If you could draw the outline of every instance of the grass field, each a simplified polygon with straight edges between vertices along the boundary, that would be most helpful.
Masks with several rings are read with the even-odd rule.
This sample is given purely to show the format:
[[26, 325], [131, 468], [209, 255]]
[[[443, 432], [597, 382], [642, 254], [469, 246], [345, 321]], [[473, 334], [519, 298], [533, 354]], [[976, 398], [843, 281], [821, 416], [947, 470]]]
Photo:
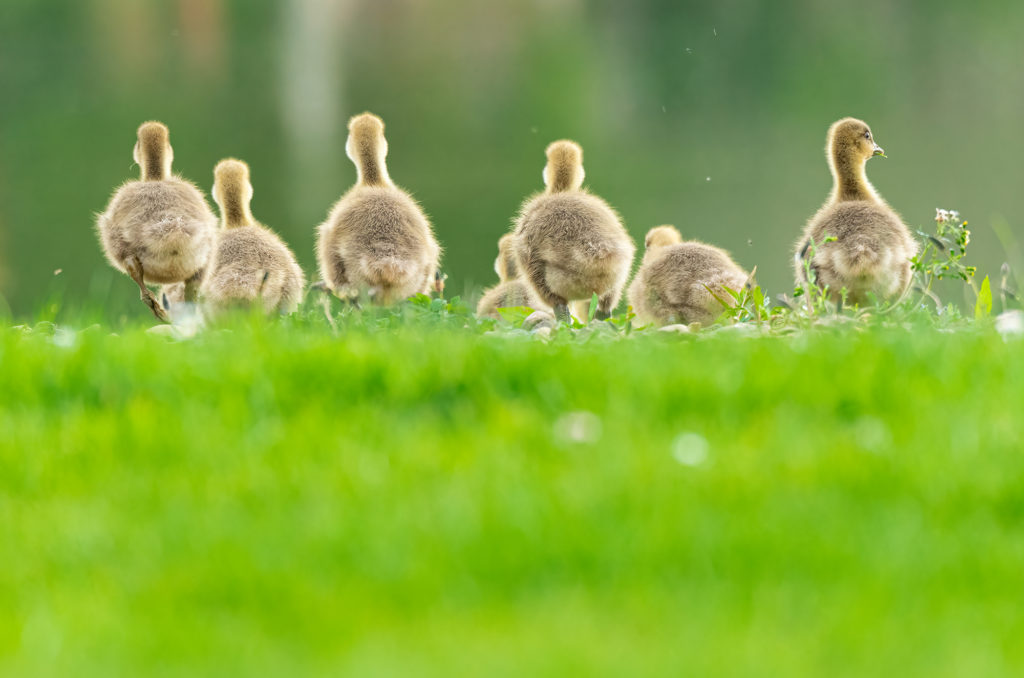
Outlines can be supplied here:
[[783, 337], [746, 337], [724, 331], [699, 339], [652, 334], [621, 340], [598, 335], [546, 342], [513, 334], [484, 335], [436, 321], [348, 328], [335, 337], [322, 326], [247, 321], [179, 343], [129, 327], [117, 336], [97, 327], [76, 334], [49, 327], [0, 329], [0, 673], [12, 676], [399, 675], [983, 676], [1019, 676], [1024, 669], [1024, 617], [1019, 598], [1024, 569], [1024, 341], [1005, 341], [984, 323], [950, 334], [928, 328], [813, 331]]

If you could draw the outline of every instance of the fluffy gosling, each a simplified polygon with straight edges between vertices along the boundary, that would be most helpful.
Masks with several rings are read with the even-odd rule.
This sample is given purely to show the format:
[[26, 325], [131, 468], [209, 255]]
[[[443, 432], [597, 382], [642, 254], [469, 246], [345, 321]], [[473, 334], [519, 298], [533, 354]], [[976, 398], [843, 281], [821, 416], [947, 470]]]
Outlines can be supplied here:
[[553, 308], [557, 317], [564, 321], [570, 320], [568, 302], [575, 300], [589, 300], [595, 292], [599, 297], [597, 319], [607, 319], [619, 302], [635, 251], [635, 246], [612, 208], [600, 198], [582, 189], [584, 176], [581, 147], [573, 141], [562, 140], [550, 144], [546, 150], [547, 163], [542, 173], [546, 190], [527, 199], [522, 206], [514, 231], [516, 238], [516, 257], [524, 277], [532, 286], [541, 301]]
[[[828, 133], [826, 155], [834, 181], [833, 190], [823, 206], [810, 220], [796, 246], [794, 261], [797, 283], [805, 285], [809, 283], [805, 267], [810, 267], [818, 287], [827, 287], [832, 300], [841, 301], [841, 289], [847, 290], [847, 301], [856, 304], [866, 302], [870, 293], [881, 299], [899, 296], [908, 288], [911, 280], [911, 259], [919, 248], [899, 215], [884, 201], [868, 180], [865, 173], [866, 162], [873, 156], [883, 154], [866, 122], [845, 117], [833, 124]], [[833, 242], [825, 242], [827, 237], [835, 237]]]
[[259, 301], [266, 312], [293, 313], [300, 303], [305, 282], [303, 273], [291, 251], [273, 231], [253, 219], [250, 206], [253, 194], [249, 166], [244, 162], [232, 158], [219, 161], [214, 170], [213, 196], [221, 211], [221, 228], [208, 272], [202, 283], [201, 293], [206, 311], [216, 313], [230, 307], [243, 306]]
[[169, 316], [146, 283], [163, 284], [184, 283], [183, 295], [193, 302], [214, 244], [216, 218], [209, 208], [202, 193], [192, 183], [171, 174], [173, 155], [168, 128], [160, 122], [146, 122], [139, 126], [133, 156], [141, 169], [141, 180], [126, 182], [115, 191], [105, 211], [97, 216], [97, 231], [106, 257], [115, 268], [128, 274], [140, 288], [142, 298], [158, 319], [169, 322]]
[[328, 219], [319, 226], [317, 250], [320, 273], [328, 288], [342, 298], [358, 297], [360, 290], [366, 289], [375, 304], [390, 304], [418, 293], [428, 294], [439, 287], [437, 271], [441, 251], [425, 214], [409, 194], [396, 186], [389, 177], [385, 162], [388, 148], [382, 119], [365, 112], [350, 119], [346, 152], [358, 170], [358, 181], [331, 209]]
[[678, 230], [671, 225], [653, 227], [646, 236], [643, 261], [628, 291], [628, 300], [641, 323], [662, 325], [697, 322], [711, 324], [724, 310], [722, 301], [727, 303], [733, 299], [724, 288], [740, 291], [750, 276], [734, 262], [725, 250], [696, 241], [684, 242]]
[[551, 311], [536, 295], [529, 283], [521, 278], [514, 254], [514, 235], [507, 234], [498, 239], [499, 253], [494, 265], [495, 270], [499, 277], [499, 284], [485, 291], [478, 304], [476, 313], [480, 317], [501, 318], [498, 309], [503, 308], [524, 306], [537, 310]]

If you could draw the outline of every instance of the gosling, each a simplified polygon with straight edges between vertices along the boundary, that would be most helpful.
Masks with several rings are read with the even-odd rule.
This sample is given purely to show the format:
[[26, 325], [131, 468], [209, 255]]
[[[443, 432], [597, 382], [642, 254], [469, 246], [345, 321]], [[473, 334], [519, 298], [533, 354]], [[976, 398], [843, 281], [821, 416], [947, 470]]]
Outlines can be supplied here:
[[106, 257], [115, 268], [128, 274], [140, 288], [142, 298], [158, 319], [169, 322], [170, 318], [146, 283], [163, 284], [184, 283], [184, 297], [193, 302], [214, 244], [216, 219], [198, 188], [191, 183], [171, 173], [173, 155], [168, 128], [160, 122], [146, 122], [139, 127], [133, 157], [141, 169], [141, 180], [126, 182], [115, 191], [105, 211], [97, 216], [97, 232]]
[[581, 188], [584, 178], [581, 147], [573, 141], [561, 140], [551, 144], [546, 148], [547, 163], [542, 173], [546, 190], [527, 199], [522, 206], [514, 231], [516, 238], [516, 256], [525, 279], [530, 283], [540, 300], [552, 308], [559, 319], [568, 322], [570, 318], [568, 303], [574, 300], [589, 300], [594, 293], [598, 295], [597, 319], [607, 319], [619, 302], [636, 248], [615, 211], [602, 199]]
[[417, 294], [427, 294], [440, 287], [437, 271], [441, 252], [426, 215], [409, 194], [395, 185], [388, 174], [385, 162], [388, 148], [382, 119], [365, 112], [350, 119], [346, 152], [358, 170], [358, 182], [332, 207], [328, 219], [319, 226], [317, 250], [320, 273], [328, 288], [340, 298], [355, 299], [364, 288], [373, 303], [383, 305], [391, 304]]
[[221, 225], [210, 266], [201, 288], [204, 310], [212, 315], [231, 307], [244, 307], [258, 302], [267, 313], [275, 311], [285, 314], [294, 312], [300, 303], [305, 282], [303, 273], [291, 251], [273, 231], [253, 219], [250, 206], [253, 193], [248, 164], [237, 159], [226, 159], [219, 162], [214, 169], [213, 197], [221, 211]]
[[684, 242], [678, 230], [671, 225], [653, 227], [646, 236], [643, 261], [628, 291], [628, 299], [640, 323], [661, 325], [698, 322], [705, 325], [712, 323], [733, 299], [726, 288], [739, 292], [747, 283], [749, 275], [735, 263], [727, 252], [719, 248], [696, 241]]
[[833, 124], [828, 133], [826, 156], [834, 181], [833, 190], [823, 207], [810, 219], [797, 245], [794, 260], [797, 284], [810, 285], [807, 273], [809, 268], [818, 287], [827, 288], [833, 301], [842, 302], [842, 290], [846, 290], [846, 301], [855, 304], [865, 303], [871, 294], [880, 300], [900, 296], [908, 289], [911, 279], [911, 259], [918, 251], [917, 245], [901, 218], [882, 198], [866, 178], [865, 169], [866, 161], [875, 155], [884, 155], [883, 149], [876, 143], [869, 127], [865, 122], [852, 118], [845, 118]]
[[536, 295], [530, 285], [520, 277], [517, 263], [514, 254], [514, 236], [509, 233], [500, 238], [498, 243], [499, 253], [494, 265], [495, 270], [499, 277], [499, 284], [485, 291], [477, 306], [477, 317], [501, 318], [498, 309], [512, 307], [528, 307], [535, 310], [551, 311]]

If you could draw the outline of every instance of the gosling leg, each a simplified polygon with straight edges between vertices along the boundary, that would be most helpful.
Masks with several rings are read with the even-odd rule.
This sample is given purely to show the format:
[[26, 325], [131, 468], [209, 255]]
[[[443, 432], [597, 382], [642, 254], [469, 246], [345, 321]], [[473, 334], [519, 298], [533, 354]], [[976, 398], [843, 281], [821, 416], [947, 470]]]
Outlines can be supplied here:
[[144, 278], [144, 270], [140, 259], [136, 256], [132, 256], [125, 263], [126, 270], [131, 278], [136, 282], [140, 289], [141, 300], [148, 306], [158, 320], [170, 324], [171, 320], [169, 316], [153, 292], [145, 285]]
[[619, 303], [618, 295], [613, 292], [599, 298], [595, 315], [595, 319], [600, 320], [606, 320], [610, 318], [615, 306]]
[[184, 284], [184, 300], [187, 302], [193, 303], [197, 301], [199, 288], [204, 274], [204, 270], [201, 270], [196, 272], [193, 276], [186, 280]]

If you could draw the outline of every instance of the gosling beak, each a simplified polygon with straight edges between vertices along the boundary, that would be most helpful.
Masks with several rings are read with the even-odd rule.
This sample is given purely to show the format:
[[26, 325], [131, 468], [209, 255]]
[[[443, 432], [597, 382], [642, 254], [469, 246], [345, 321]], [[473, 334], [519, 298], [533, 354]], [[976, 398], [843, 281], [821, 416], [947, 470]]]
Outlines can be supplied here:
[[873, 156], [881, 156], [886, 157], [883, 148], [876, 143], [874, 145]]

